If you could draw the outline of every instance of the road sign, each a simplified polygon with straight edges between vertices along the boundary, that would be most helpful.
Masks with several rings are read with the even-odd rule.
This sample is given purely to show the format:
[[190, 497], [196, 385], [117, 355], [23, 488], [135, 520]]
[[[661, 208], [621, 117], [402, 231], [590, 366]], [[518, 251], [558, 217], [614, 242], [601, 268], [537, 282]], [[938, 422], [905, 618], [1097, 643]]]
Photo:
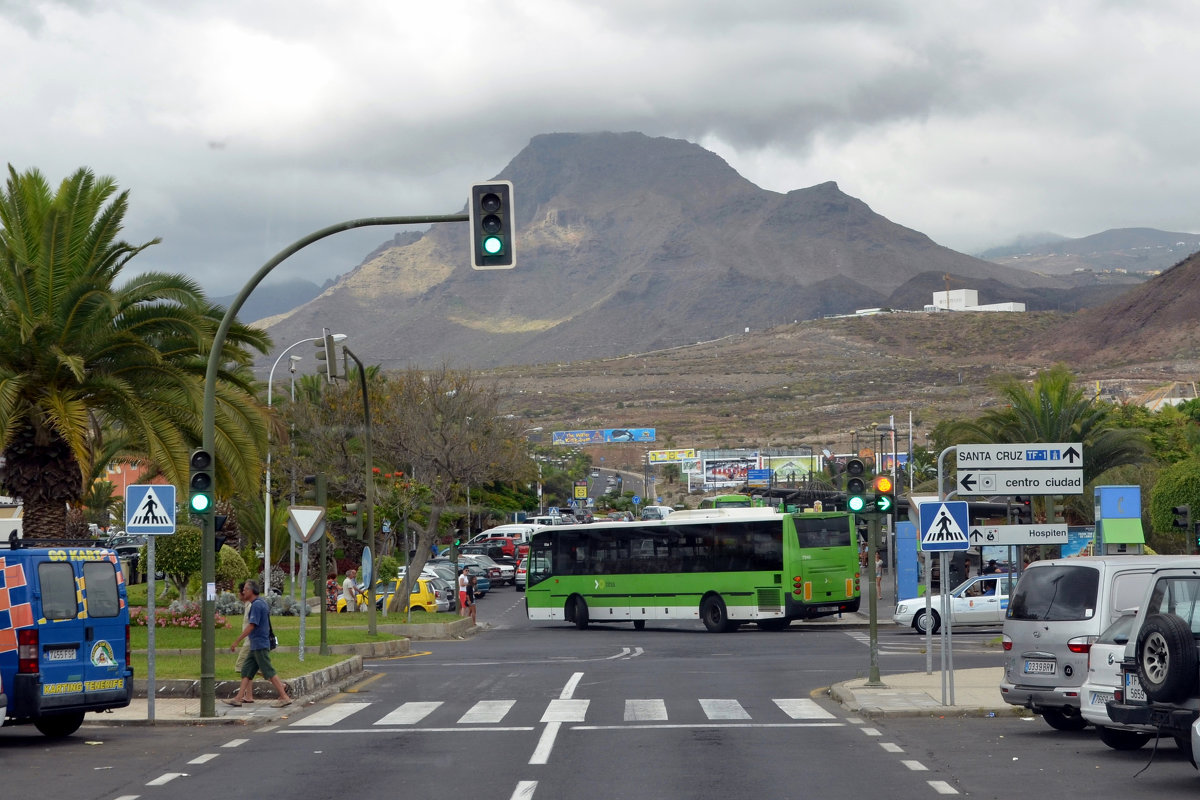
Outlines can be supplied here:
[[635, 505], [639, 505], [641, 502], [641, 497], [638, 495], [634, 495], [632, 498], [632, 503]]
[[921, 549], [927, 551], [954, 551], [967, 550], [969, 546], [967, 533], [968, 525], [968, 505], [966, 501], [944, 501], [940, 502], [924, 502], [920, 506]]
[[984, 470], [960, 469], [957, 476], [957, 494], [962, 495], [1081, 494], [1084, 490], [1083, 469], [1003, 469], [989, 468]]
[[959, 470], [988, 468], [1009, 469], [1043, 469], [1082, 468], [1082, 443], [1012, 443], [1008, 444], [956, 444], [956, 462]]
[[288, 531], [293, 540], [303, 543], [308, 543], [324, 534], [326, 509], [322, 506], [288, 506]]
[[969, 530], [969, 543], [974, 546], [999, 546], [1067, 544], [1069, 540], [1068, 525], [1055, 523], [1048, 524], [1018, 525], [975, 526]]
[[125, 502], [126, 514], [125, 527], [126, 533], [157, 535], [176, 533], [176, 498], [174, 485], [154, 484], [151, 485], [130, 485], [126, 487]]

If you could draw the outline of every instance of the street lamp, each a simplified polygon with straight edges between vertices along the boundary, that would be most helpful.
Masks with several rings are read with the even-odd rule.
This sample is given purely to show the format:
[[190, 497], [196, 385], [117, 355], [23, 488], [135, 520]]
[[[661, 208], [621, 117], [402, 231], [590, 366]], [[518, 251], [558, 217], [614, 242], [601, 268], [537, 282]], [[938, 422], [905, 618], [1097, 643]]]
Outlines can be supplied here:
[[[270, 426], [267, 432], [268, 440], [264, 496], [264, 555], [263, 578], [264, 596], [270, 596], [270, 541], [272, 504], [271, 499], [271, 467], [272, 459], [270, 445]], [[270, 369], [268, 379], [268, 413], [271, 409], [273, 401], [273, 376], [275, 369], [283, 358], [291, 350], [301, 345], [320, 341], [322, 337], [311, 337], [296, 342], [284, 349], [277, 358]], [[293, 374], [292, 397], [294, 401], [294, 381], [295, 363], [302, 358], [294, 355], [289, 358], [290, 370]], [[334, 334], [333, 339], [338, 342], [343, 341], [347, 338], [345, 334]]]

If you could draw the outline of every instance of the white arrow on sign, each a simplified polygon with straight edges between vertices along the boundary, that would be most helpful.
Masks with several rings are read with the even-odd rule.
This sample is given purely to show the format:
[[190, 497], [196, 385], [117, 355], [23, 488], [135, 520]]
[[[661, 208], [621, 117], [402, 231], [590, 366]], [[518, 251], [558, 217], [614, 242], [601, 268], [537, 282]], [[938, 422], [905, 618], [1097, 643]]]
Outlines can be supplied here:
[[311, 506], [289, 506], [289, 532], [293, 538], [303, 543], [307, 543], [324, 531], [324, 520], [326, 511], [325, 507]]

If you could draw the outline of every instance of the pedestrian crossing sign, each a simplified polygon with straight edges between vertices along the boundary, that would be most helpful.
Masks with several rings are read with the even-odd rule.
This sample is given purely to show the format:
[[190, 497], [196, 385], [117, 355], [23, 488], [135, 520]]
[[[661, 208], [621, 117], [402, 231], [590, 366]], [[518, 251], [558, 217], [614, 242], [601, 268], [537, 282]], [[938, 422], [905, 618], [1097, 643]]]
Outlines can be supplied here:
[[966, 551], [969, 545], [967, 534], [969, 523], [968, 503], [964, 501], [923, 502], [919, 507], [921, 536], [920, 546], [923, 551]]
[[125, 504], [126, 512], [125, 529], [128, 534], [172, 534], [176, 532], [176, 501], [175, 486], [167, 484], [154, 484], [152, 485], [130, 485], [126, 487]]

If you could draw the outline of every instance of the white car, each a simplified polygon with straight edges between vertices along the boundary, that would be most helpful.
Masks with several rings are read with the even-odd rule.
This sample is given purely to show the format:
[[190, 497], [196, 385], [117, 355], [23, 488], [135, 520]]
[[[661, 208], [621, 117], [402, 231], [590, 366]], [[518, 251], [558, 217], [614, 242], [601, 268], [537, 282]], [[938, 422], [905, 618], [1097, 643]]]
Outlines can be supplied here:
[[1091, 644], [1088, 653], [1088, 674], [1080, 690], [1080, 709], [1082, 717], [1097, 727], [1103, 743], [1116, 750], [1135, 750], [1147, 743], [1154, 736], [1154, 728], [1147, 726], [1124, 726], [1113, 722], [1108, 714], [1106, 703], [1114, 699], [1114, 692], [1121, 687], [1122, 680], [1121, 665], [1131, 633], [1137, 623], [1136, 610], [1130, 610], [1111, 625]]
[[[1002, 574], [972, 576], [952, 590], [950, 596], [953, 627], [968, 626], [998, 626], [1003, 623], [1009, 600], [1007, 593], [1010, 576]], [[927, 618], [925, 597], [900, 600], [892, 619], [897, 625], [911, 626], [922, 635], [929, 626], [934, 634], [940, 629], [943, 616], [941, 594], [937, 593], [929, 597], [931, 621]], [[1015, 576], [1012, 581], [1015, 586]]]
[[504, 583], [510, 585], [515, 585], [515, 565], [497, 562], [487, 555], [460, 553], [459, 558], [460, 562], [469, 562], [474, 563], [487, 570], [490, 578], [497, 585]]

